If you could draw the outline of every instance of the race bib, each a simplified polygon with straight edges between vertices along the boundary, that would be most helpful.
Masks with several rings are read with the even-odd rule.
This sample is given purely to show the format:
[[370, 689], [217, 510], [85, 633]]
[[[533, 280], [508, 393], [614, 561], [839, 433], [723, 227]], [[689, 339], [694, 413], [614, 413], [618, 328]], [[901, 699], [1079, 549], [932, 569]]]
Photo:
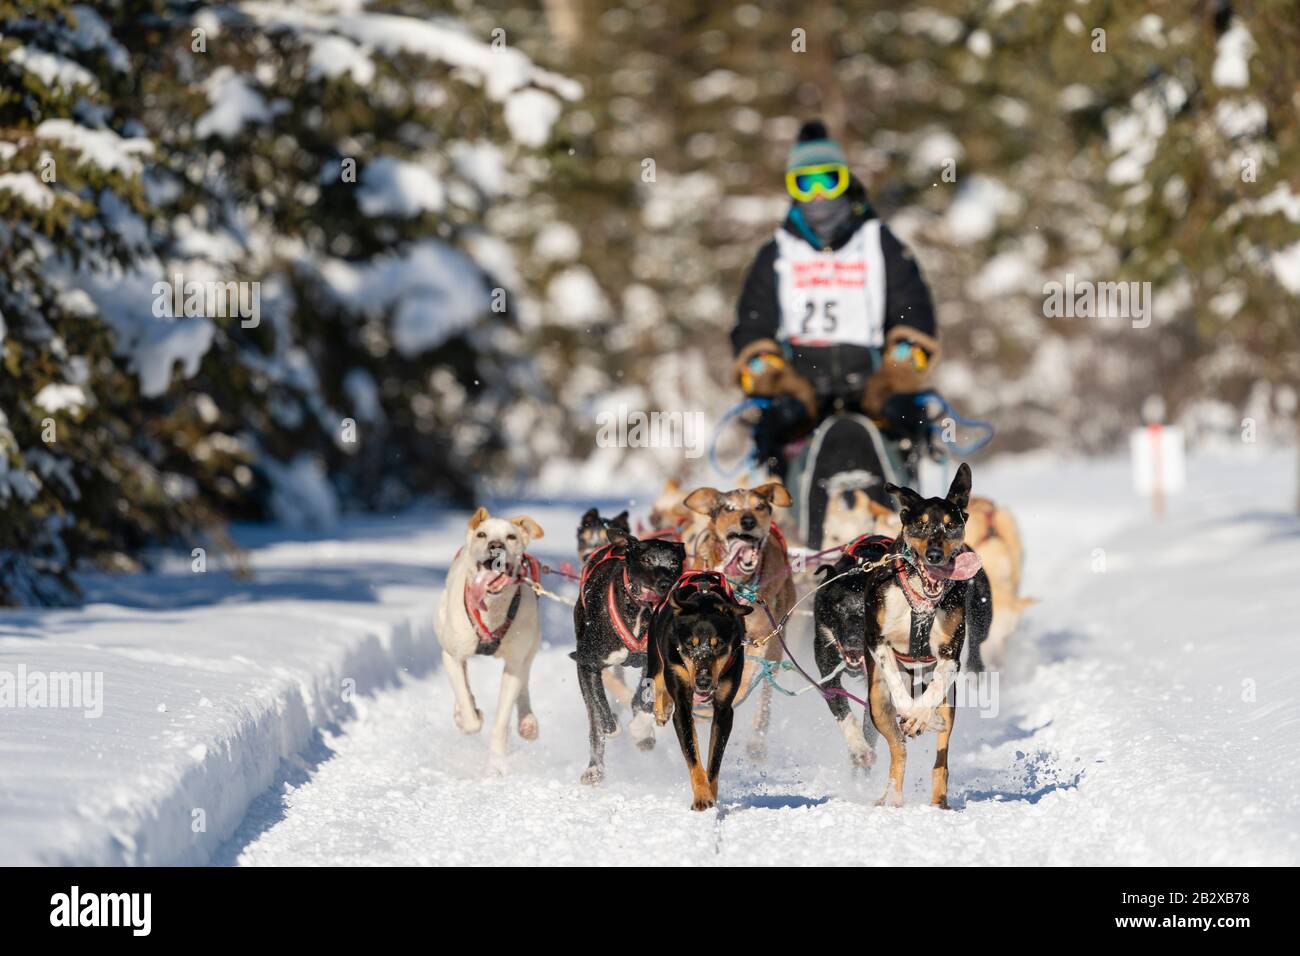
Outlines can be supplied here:
[[880, 240], [880, 220], [867, 221], [840, 250], [822, 252], [784, 230], [777, 231], [778, 256], [775, 265], [781, 314], [780, 338], [795, 345], [817, 346], [847, 344], [880, 348], [884, 341], [884, 266]]

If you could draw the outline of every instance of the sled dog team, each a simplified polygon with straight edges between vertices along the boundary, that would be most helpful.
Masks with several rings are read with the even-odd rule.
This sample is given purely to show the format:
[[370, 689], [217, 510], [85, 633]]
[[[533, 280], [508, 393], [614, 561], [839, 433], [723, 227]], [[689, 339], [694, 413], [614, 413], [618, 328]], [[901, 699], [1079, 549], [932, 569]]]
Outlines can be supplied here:
[[[785, 640], [780, 627], [796, 603], [795, 574], [787, 541], [773, 515], [792, 501], [780, 482], [723, 492], [706, 486], [686, 493], [672, 481], [650, 510], [650, 528], [633, 535], [626, 512], [607, 520], [588, 510], [577, 532], [581, 571], [574, 613], [578, 683], [589, 719], [589, 762], [580, 779], [590, 785], [603, 780], [605, 741], [622, 729], [606, 692], [630, 710], [629, 735], [642, 751], [655, 746], [655, 727], [672, 721], [688, 768], [695, 811], [716, 805], [719, 774], [738, 703], [754, 695], [751, 757], [763, 757], [773, 688], [762, 676], [784, 657]], [[984, 654], [998, 659], [1026, 601], [1018, 597], [1021, 552], [1018, 532], [1009, 514], [986, 499], [972, 499], [970, 466], [961, 464], [944, 498], [925, 498], [912, 489], [886, 484], [899, 512], [847, 494], [827, 516], [827, 545], [842, 544], [815, 572], [813, 657], [821, 690], [856, 766], [871, 766], [875, 732], [885, 739], [890, 755], [888, 784], [879, 804], [901, 806], [907, 741], [929, 730], [938, 734], [930, 803], [947, 808], [948, 752], [955, 719], [954, 687], [965, 647], [967, 669], [982, 671]], [[468, 682], [466, 661], [475, 654], [499, 658], [505, 667], [489, 744], [493, 756], [504, 756], [513, 714], [520, 737], [531, 742], [540, 732], [529, 698], [528, 673], [540, 643], [537, 585], [540, 567], [526, 549], [544, 530], [530, 517], [494, 518], [481, 506], [469, 520], [463, 545], [452, 562], [437, 612], [437, 632], [455, 699], [454, 722], [465, 733], [478, 733], [484, 721]], [[711, 716], [706, 750], [697, 731], [696, 716]], [[626, 666], [642, 670], [634, 691], [623, 679]], [[856, 677], [865, 701], [844, 688], [843, 676]], [[859, 723], [849, 699], [865, 704]]]

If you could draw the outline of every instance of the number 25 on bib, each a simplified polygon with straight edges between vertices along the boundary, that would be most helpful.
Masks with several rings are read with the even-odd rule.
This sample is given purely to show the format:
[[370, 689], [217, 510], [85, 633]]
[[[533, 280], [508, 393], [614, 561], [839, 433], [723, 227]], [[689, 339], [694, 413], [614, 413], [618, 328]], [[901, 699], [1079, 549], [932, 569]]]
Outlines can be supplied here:
[[782, 230], [777, 232], [778, 256], [775, 264], [781, 317], [780, 338], [793, 344], [813, 346], [847, 344], [879, 348], [884, 342], [884, 264], [880, 241], [880, 221], [874, 219], [865, 223], [841, 249], [827, 252], [818, 251], [802, 240]]

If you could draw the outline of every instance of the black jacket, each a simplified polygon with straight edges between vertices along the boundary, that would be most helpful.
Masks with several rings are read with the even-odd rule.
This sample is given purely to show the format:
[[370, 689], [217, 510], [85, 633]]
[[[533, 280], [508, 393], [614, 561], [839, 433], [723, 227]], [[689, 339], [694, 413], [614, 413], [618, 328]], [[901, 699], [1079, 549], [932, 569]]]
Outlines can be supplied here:
[[[910, 251], [884, 226], [881, 230], [881, 243], [885, 264], [885, 335], [898, 326], [907, 326], [937, 339], [937, 328], [930, 292]], [[790, 348], [787, 344], [788, 357], [795, 369], [812, 383], [819, 399], [847, 398], [857, 402], [867, 378], [880, 364], [879, 350], [851, 345]], [[739, 354], [747, 345], [762, 339], [776, 339], [781, 324], [775, 265], [778, 254], [777, 240], [771, 239], [760, 250], [747, 272], [738, 305], [736, 323], [730, 335], [734, 354]], [[862, 186], [854, 179], [847, 194], [853, 202], [854, 218], [842, 228], [827, 248], [832, 250], [842, 248], [865, 223], [876, 217]], [[783, 229], [811, 245], [808, 237], [788, 215]]]

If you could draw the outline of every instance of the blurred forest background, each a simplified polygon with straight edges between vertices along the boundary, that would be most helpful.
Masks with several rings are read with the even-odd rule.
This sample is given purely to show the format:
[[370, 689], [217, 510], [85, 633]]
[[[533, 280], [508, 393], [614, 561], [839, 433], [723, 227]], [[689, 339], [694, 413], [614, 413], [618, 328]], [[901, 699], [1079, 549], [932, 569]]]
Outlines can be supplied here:
[[[680, 453], [629, 450], [625, 470], [593, 454], [597, 413], [611, 407], [719, 412], [733, 402], [726, 338], [743, 269], [784, 214], [783, 158], [801, 119], [819, 114], [842, 141], [881, 214], [915, 250], [936, 295], [945, 350], [937, 382], [962, 411], [997, 423], [992, 453], [1035, 449], [1096, 454], [1120, 449], [1144, 399], [1158, 393], [1198, 446], [1294, 443], [1300, 417], [1300, 5], [1294, 0], [967, 0], [802, 2], [310, 0], [216, 4], [159, 0], [0, 2], [0, 603], [58, 603], [77, 599], [69, 571], [79, 559], [125, 570], [152, 544], [221, 544], [223, 522], [239, 517], [323, 526], [345, 508], [393, 509], [430, 492], [464, 502], [484, 490], [639, 487], [681, 465]], [[1153, 321], [1043, 318], [1045, 282], [1149, 281], [1155, 290]], [[183, 280], [260, 283], [260, 321], [159, 313], [156, 285]]]

